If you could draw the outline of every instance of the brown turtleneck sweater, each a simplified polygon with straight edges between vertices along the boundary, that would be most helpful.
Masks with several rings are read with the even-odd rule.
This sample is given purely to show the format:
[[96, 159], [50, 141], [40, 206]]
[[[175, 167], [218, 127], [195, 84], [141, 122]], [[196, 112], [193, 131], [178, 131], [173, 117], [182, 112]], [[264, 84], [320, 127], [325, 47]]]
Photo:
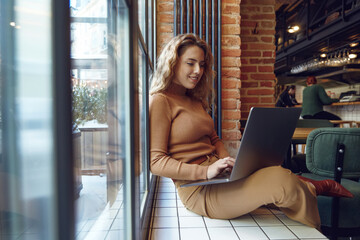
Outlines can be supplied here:
[[150, 106], [149, 110], [150, 114], [150, 169], [154, 174], [180, 180], [195, 180], [206, 179], [208, 166], [203, 166], [196, 164], [189, 164], [193, 161], [215, 152], [221, 158], [229, 156], [222, 142], [221, 142], [214, 129], [214, 124], [212, 119], [204, 109], [201, 103], [185, 95], [185, 89], [178, 85], [169, 88], [166, 93], [161, 93], [155, 94], [150, 97]]

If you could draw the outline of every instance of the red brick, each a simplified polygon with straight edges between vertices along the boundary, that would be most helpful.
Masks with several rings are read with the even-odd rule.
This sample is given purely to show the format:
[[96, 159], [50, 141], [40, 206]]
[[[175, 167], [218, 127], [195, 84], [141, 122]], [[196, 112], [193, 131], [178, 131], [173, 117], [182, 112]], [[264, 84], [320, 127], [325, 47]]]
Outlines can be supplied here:
[[261, 41], [271, 43], [275, 44], [274, 43], [275, 38], [273, 37], [261, 37]]
[[225, 109], [237, 109], [237, 102], [232, 99], [228, 99], [226, 100], [222, 100], [222, 108]]
[[241, 74], [240, 79], [243, 80], [248, 80], [248, 74]]
[[157, 16], [158, 18], [158, 22], [165, 23], [172, 23], [174, 22], [173, 15], [171, 14], [161, 14], [160, 12]]
[[267, 81], [260, 82], [260, 87], [274, 87], [274, 81], [269, 81], [271, 80]]
[[253, 6], [241, 5], [241, 17], [244, 13], [248, 13], [259, 12], [261, 11], [261, 8], [257, 6]]
[[157, 7], [157, 12], [160, 12], [158, 13], [163, 12], [161, 13], [165, 12], [169, 12], [174, 11], [173, 8], [173, 2], [160, 2], [162, 3], [158, 3], [157, 5], [158, 9]]
[[222, 113], [225, 121], [226, 119], [229, 120], [229, 119], [232, 120], [240, 119], [240, 110], [223, 110]]
[[223, 139], [226, 140], [239, 140], [241, 136], [241, 135], [240, 131], [236, 130], [228, 131], [224, 131], [223, 129], [222, 133]]
[[239, 4], [240, 4], [241, 0], [222, 0], [222, 3]]
[[242, 58], [241, 59], [241, 64], [248, 64], [249, 63], [248, 59]]
[[262, 5], [270, 5], [275, 6], [275, 0], [242, 0], [241, 4], [247, 5], [246, 4]]
[[273, 74], [268, 73], [266, 74], [256, 73], [258, 74], [251, 74], [250, 77], [255, 80], [273, 80], [275, 79], [275, 75]]
[[225, 48], [223, 47], [221, 51], [222, 55], [222, 57], [240, 57], [241, 55], [241, 49], [235, 49]]
[[236, 121], [228, 121], [224, 120], [226, 121], [222, 121], [222, 129], [229, 130], [238, 130], [239, 128], [239, 127]]
[[274, 44], [260, 43], [249, 43], [249, 49], [254, 50], [270, 50], [275, 49], [275, 45]]
[[238, 57], [223, 57], [222, 60], [222, 66], [227, 67], [240, 67], [241, 65], [240, 58]]
[[247, 92], [248, 95], [258, 95], [256, 96], [263, 95], [273, 95], [274, 93], [274, 89], [249, 89]]
[[240, 23], [240, 19], [241, 19], [239, 15], [222, 15], [222, 20], [221, 18], [222, 24], [238, 24]]
[[275, 25], [276, 25], [275, 21], [263, 21], [260, 23], [261, 29], [274, 29]]
[[248, 48], [248, 44], [247, 43], [243, 43], [243, 41], [240, 46], [241, 50], [247, 50]]
[[242, 73], [243, 71], [244, 73], [249, 72], [257, 72], [257, 67], [255, 66], [243, 66], [240, 68]]
[[275, 20], [275, 15], [274, 13], [272, 14], [258, 14], [252, 15], [251, 19], [256, 20]]
[[274, 51], [264, 51], [262, 55], [264, 56], [262, 57], [273, 57], [274, 53]]
[[255, 88], [259, 86], [258, 82], [256, 81], [242, 81], [241, 85], [242, 85], [243, 88]]
[[239, 46], [240, 44], [240, 36], [222, 36], [221, 43], [222, 41], [222, 45], [223, 47], [226, 46], [231, 46], [231, 47], [235, 46]]
[[240, 88], [241, 84], [240, 80], [235, 78], [227, 78], [223, 77], [222, 80], [222, 88], [225, 89], [235, 89]]
[[263, 59], [263, 63], [266, 64], [271, 63], [275, 63], [275, 59], [273, 58], [271, 59]]
[[247, 42], [257, 42], [259, 41], [258, 38], [259, 37], [253, 36], [241, 36], [241, 41], [242, 43]]
[[235, 35], [240, 34], [240, 25], [236, 24], [232, 25], [222, 25], [222, 34], [227, 35]]
[[259, 57], [261, 56], [261, 52], [259, 51], [242, 51], [242, 57]]
[[251, 34], [251, 30], [247, 28], [248, 29], [241, 27], [241, 34], [240, 32], [241, 36], [250, 35]]
[[240, 69], [238, 68], [226, 68], [228, 69], [223, 69], [222, 72], [222, 76], [227, 77], [231, 77], [240, 78]]
[[255, 21], [244, 21], [242, 20], [240, 24], [241, 27], [249, 27], [254, 28], [256, 26], [257, 22]]
[[257, 97], [241, 97], [241, 102], [244, 103], [259, 103], [259, 98]]
[[240, 5], [230, 5], [227, 4], [223, 6], [222, 13], [225, 14], [231, 14], [240, 13]]
[[261, 97], [260, 100], [261, 103], [274, 103], [274, 97]]
[[259, 66], [258, 69], [259, 67], [259, 72], [274, 72], [274, 67], [272, 66]]
[[173, 25], [171, 24], [163, 24], [159, 26], [159, 31], [163, 33], [173, 33]]
[[259, 30], [258, 35], [273, 35], [271, 36], [275, 35], [275, 29], [271, 30], [259, 28], [258, 30], [258, 32]]
[[222, 89], [222, 95], [223, 99], [240, 99], [240, 94], [238, 89], [230, 90], [228, 90]]
[[264, 12], [274, 12], [274, 7], [272, 6], [265, 6], [267, 7], [263, 7], [262, 10]]

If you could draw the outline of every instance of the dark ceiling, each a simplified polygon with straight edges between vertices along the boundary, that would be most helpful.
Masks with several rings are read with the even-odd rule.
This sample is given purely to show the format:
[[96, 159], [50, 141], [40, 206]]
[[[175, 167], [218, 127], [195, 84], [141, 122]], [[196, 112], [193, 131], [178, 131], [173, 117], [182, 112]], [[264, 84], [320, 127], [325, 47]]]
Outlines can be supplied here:
[[[360, 42], [360, 1], [348, 0], [341, 1], [337, 0], [332, 0], [328, 1], [324, 0], [300, 1], [284, 1], [276, 0], [276, 16], [277, 20], [276, 31], [276, 52], [275, 73], [280, 83], [293, 83], [309, 75], [322, 76], [325, 78], [347, 84], [351, 84], [360, 80], [360, 74], [356, 73], [360, 65], [358, 59], [360, 56], [360, 44], [356, 47], [350, 47], [349, 44], [355, 42]], [[359, 57], [350, 61], [352, 71], [350, 75], [342, 70], [350, 69], [350, 65], [346, 64], [330, 68], [325, 66], [309, 69], [305, 71], [295, 73], [290, 70], [302, 64], [305, 64], [316, 59], [321, 60], [319, 57], [321, 53], [326, 53], [333, 58], [337, 56], [353, 53], [357, 53]], [[289, 33], [288, 28], [294, 25], [300, 26], [300, 30], [295, 33]], [[324, 72], [328, 73], [330, 71], [336, 72], [335, 76], [324, 75]]]

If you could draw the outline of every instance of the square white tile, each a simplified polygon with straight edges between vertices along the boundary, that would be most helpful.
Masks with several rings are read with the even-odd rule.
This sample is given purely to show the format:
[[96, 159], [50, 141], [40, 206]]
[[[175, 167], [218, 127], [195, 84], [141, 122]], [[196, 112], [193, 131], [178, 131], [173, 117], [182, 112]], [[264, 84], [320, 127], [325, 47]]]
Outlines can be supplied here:
[[289, 218], [285, 215], [277, 215], [277, 216], [280, 220], [282, 222], [286, 225], [304, 225], [301, 223], [296, 221]]
[[158, 187], [157, 191], [158, 193], [161, 192], [175, 192], [175, 187], [173, 186], [167, 185], [169, 186], [162, 186]]
[[169, 229], [152, 229], [151, 234], [151, 239], [149, 240], [170, 240], [168, 239], [175, 240], [179, 240], [179, 229], [177, 228], [171, 228]]
[[156, 199], [167, 200], [175, 200], [176, 198], [176, 196], [174, 192], [158, 192], [156, 196]]
[[185, 208], [185, 207], [184, 205], [180, 199], [177, 199], [177, 207], [180, 208]]
[[180, 231], [181, 240], [210, 240], [210, 239], [206, 230], [206, 228], [181, 228]]
[[195, 213], [185, 208], [178, 208], [177, 211], [178, 209], [178, 213], [179, 217], [202, 217], [202, 216]]
[[179, 217], [179, 220], [180, 228], [205, 228], [205, 224], [203, 218], [201, 217]]
[[109, 231], [92, 231], [88, 232], [88, 233], [84, 239], [87, 240], [104, 240], [108, 232]]
[[314, 228], [309, 227], [309, 226], [302, 225], [300, 226], [288, 226], [289, 229], [299, 238], [320, 238], [327, 239], [326, 236], [325, 236], [316, 229]]
[[154, 216], [161, 217], [168, 216], [177, 217], [177, 208], [173, 207], [172, 208], [164, 207], [157, 207], [153, 209], [154, 211]]
[[164, 200], [158, 199], [157, 201], [156, 199], [156, 203], [155, 207], [172, 207], [176, 208], [177, 206], [176, 200]]
[[153, 228], [178, 228], [178, 218], [176, 217], [154, 217], [153, 226]]
[[239, 239], [234, 229], [232, 228], [209, 228], [207, 229], [211, 240], [239, 240]]
[[118, 230], [123, 229], [125, 228], [125, 224], [123, 219], [121, 218], [122, 219], [118, 218], [120, 219], [114, 219], [114, 222], [112, 223], [110, 231], [111, 230]]
[[268, 240], [267, 236], [264, 233], [259, 227], [235, 227], [235, 230], [240, 239], [251, 240]]
[[113, 231], [109, 231], [106, 237], [106, 240], [114, 240], [123, 239], [124, 237], [124, 230], [111, 230]]
[[204, 217], [205, 223], [207, 227], [207, 228], [216, 227], [232, 227], [232, 225], [231, 225], [229, 220], [213, 219], [209, 219], [211, 218]]
[[239, 217], [235, 219], [231, 219], [230, 221], [231, 223], [234, 227], [237, 226], [258, 226], [254, 219], [249, 215], [245, 215], [240, 217]]
[[262, 227], [262, 229], [265, 233], [270, 239], [283, 239], [288, 240], [297, 239], [297, 238], [287, 227], [283, 226], [272, 226], [270, 227]]
[[261, 226], [270, 226], [283, 225], [281, 221], [274, 215], [253, 215], [253, 217], [257, 223]]

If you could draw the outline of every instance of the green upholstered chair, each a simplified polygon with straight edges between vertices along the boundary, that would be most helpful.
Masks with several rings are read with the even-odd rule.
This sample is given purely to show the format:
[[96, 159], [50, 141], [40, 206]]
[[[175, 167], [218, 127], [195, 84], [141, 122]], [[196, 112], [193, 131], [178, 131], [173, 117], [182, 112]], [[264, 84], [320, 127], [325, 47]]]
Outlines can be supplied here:
[[360, 184], [359, 180], [360, 176], [360, 128], [319, 128], [312, 131], [307, 138], [306, 147], [306, 165], [310, 173], [305, 173], [301, 175], [316, 180], [329, 179], [333, 179], [339, 182], [346, 188], [353, 193], [354, 198], [338, 198], [334, 197], [318, 196], [318, 206], [320, 214], [323, 233], [331, 239], [336, 239], [340, 236], [345, 237], [356, 236], [360, 236]]

